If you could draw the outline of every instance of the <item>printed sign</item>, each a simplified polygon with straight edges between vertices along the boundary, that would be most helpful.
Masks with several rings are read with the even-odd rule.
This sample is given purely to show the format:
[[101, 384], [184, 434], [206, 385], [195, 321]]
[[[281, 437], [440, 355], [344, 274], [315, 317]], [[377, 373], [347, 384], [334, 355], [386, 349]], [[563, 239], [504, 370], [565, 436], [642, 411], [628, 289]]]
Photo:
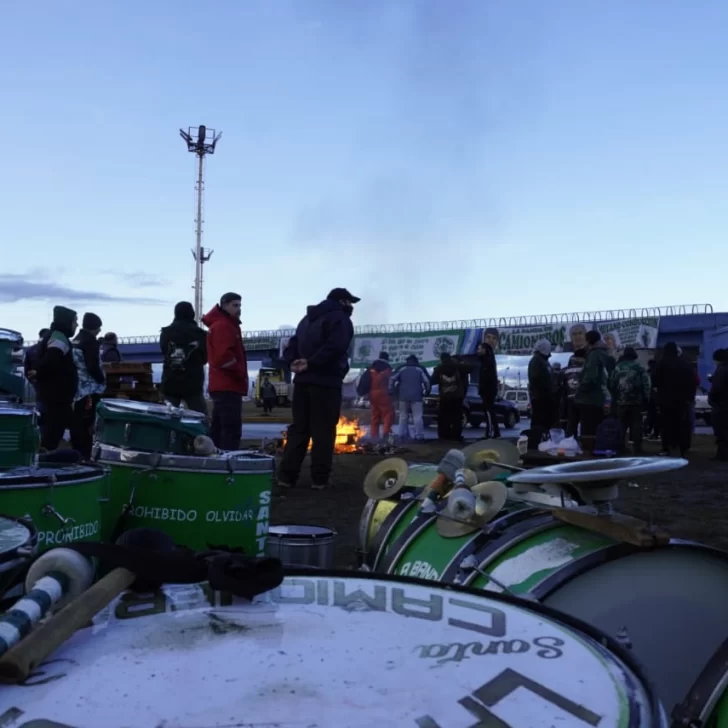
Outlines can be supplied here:
[[[530, 612], [527, 607], [439, 587], [362, 578], [321, 578], [287, 578], [281, 587], [252, 603], [212, 592], [207, 585], [168, 585], [151, 594], [125, 593], [95, 618], [93, 626], [77, 633], [21, 686], [5, 686], [0, 694], [0, 721], [12, 717], [20, 725], [51, 719], [67, 726], [123, 725], [109, 720], [109, 716], [128, 716], [129, 695], [135, 699], [134, 725], [143, 728], [165, 725], [281, 724], [295, 715], [295, 724], [327, 727], [409, 726], [413, 728], [464, 728], [475, 725], [514, 728], [557, 725], [561, 728], [616, 728], [627, 724], [653, 728], [647, 692], [627, 666], [594, 640], [545, 615]], [[195, 690], [179, 690], [182, 679]]]
[[451, 330], [445, 331], [397, 334], [385, 334], [370, 336], [354, 336], [351, 352], [351, 368], [366, 368], [382, 352], [387, 352], [390, 357], [390, 364], [394, 367], [405, 363], [408, 356], [415, 355], [422, 366], [431, 367], [439, 364], [441, 354], [448, 353], [455, 355], [460, 353], [461, 345], [464, 335], [464, 330]]

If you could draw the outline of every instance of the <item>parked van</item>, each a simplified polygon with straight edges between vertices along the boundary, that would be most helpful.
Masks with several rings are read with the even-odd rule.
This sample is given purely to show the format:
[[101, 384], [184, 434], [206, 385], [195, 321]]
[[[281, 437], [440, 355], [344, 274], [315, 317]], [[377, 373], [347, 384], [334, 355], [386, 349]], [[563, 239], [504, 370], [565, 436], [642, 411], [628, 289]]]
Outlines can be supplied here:
[[503, 399], [514, 404], [517, 408], [521, 416], [526, 416], [530, 403], [530, 398], [527, 390], [520, 389], [518, 390], [509, 390], [504, 393]]

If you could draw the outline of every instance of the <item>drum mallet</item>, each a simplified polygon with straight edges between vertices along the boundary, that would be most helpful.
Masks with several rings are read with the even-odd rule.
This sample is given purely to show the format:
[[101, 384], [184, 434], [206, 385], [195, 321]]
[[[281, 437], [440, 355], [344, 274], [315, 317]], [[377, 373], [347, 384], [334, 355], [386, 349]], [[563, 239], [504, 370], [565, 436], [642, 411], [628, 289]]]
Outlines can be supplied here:
[[90, 561], [79, 553], [70, 549], [58, 548], [49, 551], [42, 555], [31, 565], [25, 580], [26, 595], [19, 600], [0, 617], [0, 657], [14, 645], [29, 634], [35, 625], [49, 613], [58, 609], [79, 595], [92, 584], [94, 576], [94, 568]]
[[434, 511], [436, 501], [444, 496], [449, 485], [454, 482], [457, 471], [465, 468], [465, 456], [460, 450], [454, 449], [450, 449], [445, 455], [437, 466], [437, 475], [430, 483], [428, 492], [425, 500], [422, 506], [421, 510], [426, 513]]

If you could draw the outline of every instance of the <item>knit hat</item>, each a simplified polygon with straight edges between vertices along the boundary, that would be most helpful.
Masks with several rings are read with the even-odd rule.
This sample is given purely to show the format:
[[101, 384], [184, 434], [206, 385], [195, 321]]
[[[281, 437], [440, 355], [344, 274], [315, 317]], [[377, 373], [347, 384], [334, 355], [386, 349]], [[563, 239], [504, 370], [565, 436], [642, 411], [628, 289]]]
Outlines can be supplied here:
[[192, 304], [186, 301], [178, 302], [174, 309], [174, 318], [180, 320], [193, 321], [195, 318], [195, 312]]
[[552, 347], [550, 341], [547, 339], [542, 339], [537, 342], [535, 346], [534, 351], [539, 353], [548, 358], [551, 356], [551, 351]]
[[82, 327], [87, 330], [94, 330], [102, 328], [102, 321], [99, 316], [93, 313], [86, 313], [83, 317], [82, 323]]

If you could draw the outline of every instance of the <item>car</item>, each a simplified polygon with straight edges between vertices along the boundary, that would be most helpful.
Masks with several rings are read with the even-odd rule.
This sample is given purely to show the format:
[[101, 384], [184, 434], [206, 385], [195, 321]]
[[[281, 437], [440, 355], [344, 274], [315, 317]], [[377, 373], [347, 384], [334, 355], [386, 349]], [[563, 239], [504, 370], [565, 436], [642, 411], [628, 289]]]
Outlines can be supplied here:
[[[472, 384], [468, 386], [468, 390], [463, 407], [463, 427], [469, 425], [475, 428], [479, 427], [485, 420], [482, 400], [479, 394], [477, 385]], [[498, 423], [509, 429], [515, 427], [520, 420], [520, 414], [515, 403], [500, 398], [496, 399], [495, 407]], [[425, 427], [429, 427], [436, 423], [437, 417], [437, 408], [439, 397], [439, 389], [437, 385], [433, 385], [431, 392], [423, 399], [423, 418]]]
[[521, 416], [527, 415], [530, 407], [530, 400], [528, 391], [524, 389], [513, 389], [505, 392], [503, 398], [505, 400], [514, 403], [517, 407]]

